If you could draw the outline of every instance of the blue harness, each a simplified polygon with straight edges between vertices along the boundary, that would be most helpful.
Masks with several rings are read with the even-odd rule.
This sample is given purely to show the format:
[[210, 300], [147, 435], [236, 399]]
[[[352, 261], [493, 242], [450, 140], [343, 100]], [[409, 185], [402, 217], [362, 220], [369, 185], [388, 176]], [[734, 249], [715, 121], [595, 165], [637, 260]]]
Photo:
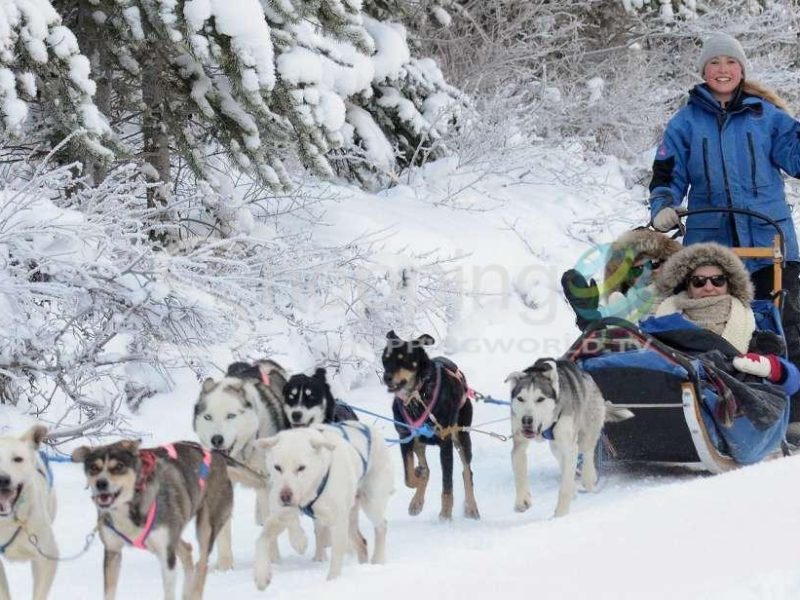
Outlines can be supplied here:
[[22, 524], [16, 530], [9, 540], [4, 544], [0, 546], [0, 555], [4, 555], [7, 548], [11, 546], [19, 534], [22, 529]]
[[[364, 435], [367, 443], [367, 449], [366, 456], [362, 455], [354, 445], [353, 447], [362, 462], [363, 471], [359, 478], [359, 482], [363, 479], [368, 469], [368, 458], [371, 451], [372, 439], [371, 431], [368, 426], [357, 422], [340, 422], [325, 424], [338, 429], [345, 441], [350, 442], [350, 437], [347, 431], [348, 427], [355, 429]], [[313, 506], [324, 491], [328, 481], [330, 473], [330, 468], [321, 481], [317, 489], [315, 497], [311, 501], [305, 505], [300, 507], [301, 512], [314, 520], [315, 516]]]

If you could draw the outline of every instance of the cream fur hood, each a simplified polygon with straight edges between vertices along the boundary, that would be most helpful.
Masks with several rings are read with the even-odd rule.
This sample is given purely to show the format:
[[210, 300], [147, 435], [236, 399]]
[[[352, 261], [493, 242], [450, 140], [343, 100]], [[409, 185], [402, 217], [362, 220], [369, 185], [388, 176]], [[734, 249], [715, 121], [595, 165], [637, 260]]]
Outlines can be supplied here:
[[747, 270], [740, 258], [730, 248], [714, 242], [689, 245], [683, 248], [678, 252], [672, 255], [662, 267], [656, 280], [657, 290], [661, 296], [667, 297], [684, 290], [686, 281], [689, 275], [697, 268], [704, 265], [718, 265], [728, 277], [728, 287], [730, 295], [738, 300], [748, 308], [754, 297], [754, 289]]

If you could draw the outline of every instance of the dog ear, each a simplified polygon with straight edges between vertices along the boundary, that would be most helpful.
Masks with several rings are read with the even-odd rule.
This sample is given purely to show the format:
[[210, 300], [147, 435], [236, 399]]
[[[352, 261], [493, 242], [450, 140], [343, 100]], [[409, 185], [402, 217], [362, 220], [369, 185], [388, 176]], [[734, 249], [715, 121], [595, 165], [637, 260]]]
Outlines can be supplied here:
[[127, 439], [119, 441], [119, 446], [124, 450], [130, 452], [134, 454], [138, 453], [141, 443], [140, 439]]
[[81, 446], [73, 450], [71, 457], [72, 462], [77, 463], [83, 463], [85, 459], [92, 450], [89, 446]]
[[394, 330], [390, 330], [386, 335], [386, 338], [390, 340], [396, 340], [401, 339], [397, 335]]
[[310, 441], [311, 446], [314, 450], [319, 451], [325, 449], [332, 451], [336, 448], [336, 445], [332, 442], [325, 440], [321, 438], [312, 438]]
[[23, 434], [20, 439], [29, 443], [34, 449], [38, 449], [38, 448], [47, 435], [48, 431], [47, 427], [39, 424], [32, 427]]
[[422, 346], [427, 346], [435, 344], [435, 339], [428, 334], [424, 334], [420, 336], [415, 340], [415, 345]]
[[274, 447], [279, 442], [277, 435], [264, 438], [257, 438], [254, 443], [259, 447], [263, 449], [268, 450]]
[[556, 359], [547, 358], [538, 360], [534, 367], [539, 367], [543, 375], [550, 380], [556, 397], [556, 399], [559, 395], [559, 380]]
[[318, 367], [314, 372], [313, 377], [320, 380], [324, 383], [326, 382], [326, 369], [322, 367]]
[[214, 387], [216, 383], [214, 379], [210, 377], [208, 377], [203, 381], [202, 386], [202, 392], [207, 393], [211, 391]]
[[520, 371], [516, 371], [511, 373], [505, 378], [504, 383], [510, 382], [512, 388], [516, 386], [521, 379], [525, 377], [525, 373]]

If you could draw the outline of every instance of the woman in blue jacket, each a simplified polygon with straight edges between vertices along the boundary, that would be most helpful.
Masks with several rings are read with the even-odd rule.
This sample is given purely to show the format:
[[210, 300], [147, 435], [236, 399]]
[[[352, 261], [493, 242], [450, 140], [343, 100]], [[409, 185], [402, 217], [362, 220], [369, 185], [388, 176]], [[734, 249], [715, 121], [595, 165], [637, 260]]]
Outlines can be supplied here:
[[[800, 178], [800, 124], [786, 112], [786, 105], [775, 93], [746, 78], [749, 66], [740, 42], [725, 33], [716, 33], [705, 41], [697, 66], [704, 81], [689, 92], [689, 101], [669, 121], [654, 160], [650, 204], [654, 228], [665, 232], [678, 225], [677, 209], [688, 194], [688, 210], [717, 207], [753, 210], [767, 215], [780, 225], [786, 241], [784, 288], [787, 292], [783, 318], [789, 358], [800, 367], [800, 258], [797, 236], [784, 189], [784, 173]], [[713, 241], [729, 246], [771, 246], [774, 230], [771, 225], [742, 214], [708, 213], [688, 216], [684, 245]], [[747, 260], [758, 298], [770, 298], [772, 269], [769, 259]], [[800, 422], [800, 394], [792, 398], [792, 422]], [[799, 424], [792, 431], [800, 438]]]

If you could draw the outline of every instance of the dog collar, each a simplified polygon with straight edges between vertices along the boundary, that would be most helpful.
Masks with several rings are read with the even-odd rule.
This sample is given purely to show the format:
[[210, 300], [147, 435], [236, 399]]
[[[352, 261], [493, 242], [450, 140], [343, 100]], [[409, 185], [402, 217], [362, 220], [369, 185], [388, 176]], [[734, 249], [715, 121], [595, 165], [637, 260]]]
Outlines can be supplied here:
[[323, 492], [327, 484], [330, 473], [330, 466], [329, 468], [319, 485], [314, 499], [304, 506], [300, 507], [300, 510], [307, 516], [308, 516], [314, 520], [315, 516], [313, 509], [314, 504], [319, 498]]

